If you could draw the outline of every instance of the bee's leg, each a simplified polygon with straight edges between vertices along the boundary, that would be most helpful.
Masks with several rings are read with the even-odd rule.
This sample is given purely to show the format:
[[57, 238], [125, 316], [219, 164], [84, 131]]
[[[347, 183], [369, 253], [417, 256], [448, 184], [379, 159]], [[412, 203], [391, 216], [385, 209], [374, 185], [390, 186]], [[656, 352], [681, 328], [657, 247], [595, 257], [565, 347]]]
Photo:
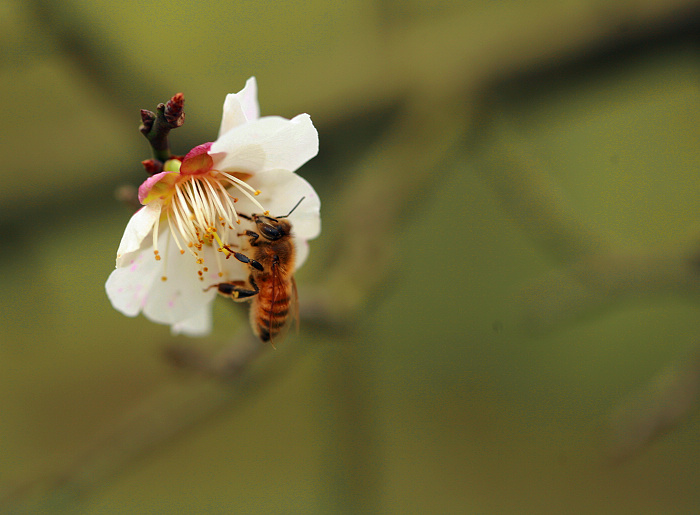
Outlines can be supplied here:
[[247, 300], [255, 295], [259, 293], [259, 289], [254, 281], [251, 279], [250, 281], [252, 289], [248, 288], [244, 281], [236, 281], [220, 283], [212, 286], [216, 286], [218, 291], [221, 295], [229, 297], [235, 300]]
[[246, 230], [245, 232], [237, 234], [239, 235], [237, 236], [248, 236], [249, 238], [249, 244], [252, 246], [256, 246], [256, 242], [259, 237], [259, 234], [251, 230]]
[[231, 255], [243, 263], [248, 264], [254, 268], [259, 271], [264, 271], [262, 264], [255, 260], [250, 258], [244, 254], [233, 250], [226, 246], [224, 248], [230, 253], [226, 256], [227, 260]]

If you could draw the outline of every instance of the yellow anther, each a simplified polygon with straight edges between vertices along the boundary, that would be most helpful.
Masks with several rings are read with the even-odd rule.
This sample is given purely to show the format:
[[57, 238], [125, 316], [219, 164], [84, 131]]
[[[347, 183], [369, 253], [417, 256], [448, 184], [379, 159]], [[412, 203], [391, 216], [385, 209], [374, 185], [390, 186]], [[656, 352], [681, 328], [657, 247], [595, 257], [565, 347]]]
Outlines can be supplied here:
[[166, 281], [167, 279], [167, 277], [166, 276], [162, 276], [161, 279], [162, 281]]

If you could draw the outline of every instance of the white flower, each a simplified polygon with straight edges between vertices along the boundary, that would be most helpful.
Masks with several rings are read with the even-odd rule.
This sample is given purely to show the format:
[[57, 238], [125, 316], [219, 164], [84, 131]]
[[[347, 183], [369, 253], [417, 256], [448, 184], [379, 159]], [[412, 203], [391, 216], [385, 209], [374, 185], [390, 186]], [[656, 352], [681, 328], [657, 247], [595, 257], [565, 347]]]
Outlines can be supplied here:
[[218, 140], [194, 148], [182, 160], [172, 159], [164, 164], [164, 171], [149, 178], [139, 187], [139, 199], [144, 206], [129, 221], [117, 252], [116, 267], [106, 282], [107, 295], [115, 308], [128, 316], [135, 316], [141, 312], [152, 321], [170, 325], [175, 334], [204, 335], [211, 331], [211, 309], [217, 288], [206, 288], [221, 282], [246, 279], [249, 273], [247, 266], [235, 259], [226, 259], [224, 246], [239, 247], [244, 240], [238, 235], [252, 226], [239, 215], [266, 214], [273, 216], [285, 216], [300, 199], [305, 198], [289, 217], [297, 250], [296, 268], [302, 265], [308, 254], [307, 240], [315, 238], [320, 232], [320, 201], [312, 186], [294, 172], [318, 153], [318, 135], [308, 115], [302, 113], [291, 120], [274, 116], [260, 118], [255, 77], [251, 77], [239, 93], [226, 95]]

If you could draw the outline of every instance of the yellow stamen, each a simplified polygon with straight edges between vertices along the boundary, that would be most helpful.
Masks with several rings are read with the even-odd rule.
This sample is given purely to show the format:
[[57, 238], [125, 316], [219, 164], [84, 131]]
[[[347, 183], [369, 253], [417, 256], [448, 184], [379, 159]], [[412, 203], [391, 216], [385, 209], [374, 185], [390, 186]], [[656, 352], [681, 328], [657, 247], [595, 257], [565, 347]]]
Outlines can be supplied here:
[[[253, 203], [255, 212], [262, 212], [268, 217], [269, 213], [256, 198], [262, 193], [234, 174], [212, 170], [206, 174], [195, 176], [180, 176], [173, 186], [173, 190], [164, 206], [163, 220], [167, 220], [171, 236], [178, 248], [180, 255], [191, 254], [195, 259], [198, 276], [201, 280], [212, 269], [217, 272], [219, 277], [226, 277], [224, 260], [220, 254], [215, 254], [216, 266], [205, 262], [204, 245], [213, 246], [227, 258], [233, 255], [232, 246], [237, 248], [241, 222], [238, 212], [234, 206], [240, 200], [227, 190], [235, 188]], [[164, 272], [167, 264], [169, 248], [158, 250], [159, 224], [158, 220], [154, 223], [153, 246], [155, 259], [163, 262]], [[166, 280], [166, 276], [162, 275], [162, 280]], [[168, 247], [170, 243], [169, 237], [167, 241]]]
[[[221, 175], [225, 177], [230, 183], [236, 187], [248, 198], [262, 211], [264, 211], [263, 207], [254, 197], [254, 195], [259, 195], [262, 191], [253, 189], [249, 184], [241, 180], [234, 176], [227, 173], [221, 172]], [[252, 196], [250, 192], [253, 192]]]
[[155, 259], [158, 260], [160, 259], [159, 254], [157, 241], [158, 239], [159, 227], [159, 223], [160, 217], [158, 217], [155, 222], [153, 230], [153, 244]]
[[227, 249], [222, 241], [219, 237], [217, 233], [214, 233], [214, 237], [219, 245], [218, 252], [223, 252], [227, 254], [227, 256], [231, 254], [231, 252]]

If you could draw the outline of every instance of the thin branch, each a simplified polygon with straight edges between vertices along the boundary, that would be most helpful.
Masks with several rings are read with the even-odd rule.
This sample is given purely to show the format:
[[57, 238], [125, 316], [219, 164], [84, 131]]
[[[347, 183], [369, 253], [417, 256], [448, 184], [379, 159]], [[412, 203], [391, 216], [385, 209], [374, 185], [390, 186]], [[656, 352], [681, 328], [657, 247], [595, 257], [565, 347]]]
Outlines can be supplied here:
[[[181, 127], [184, 123], [185, 118], [184, 105], [184, 97], [183, 93], [177, 93], [165, 104], [162, 103], [158, 104], [156, 113], [146, 110], [141, 110], [142, 124], [139, 129], [149, 142], [153, 151], [154, 159], [162, 164], [172, 156], [168, 140], [168, 134], [173, 129]], [[149, 161], [143, 163], [147, 168], [153, 164]]]

